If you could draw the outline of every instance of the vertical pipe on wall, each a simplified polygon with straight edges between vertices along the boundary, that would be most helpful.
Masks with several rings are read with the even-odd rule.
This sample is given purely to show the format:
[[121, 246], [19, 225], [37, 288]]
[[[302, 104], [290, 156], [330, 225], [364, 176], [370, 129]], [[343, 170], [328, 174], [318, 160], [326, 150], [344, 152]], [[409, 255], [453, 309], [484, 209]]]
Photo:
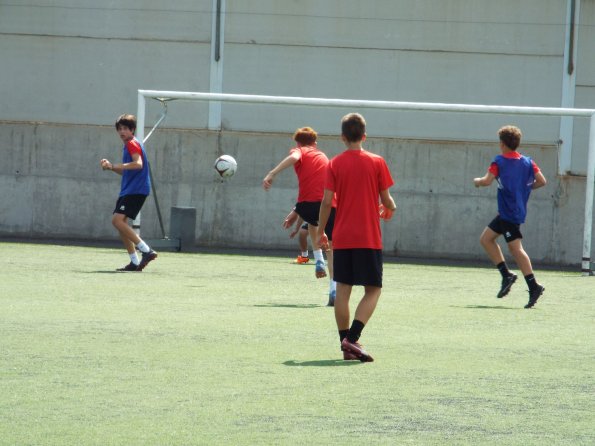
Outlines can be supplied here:
[[[578, 25], [580, 13], [580, 0], [568, 0], [564, 52], [564, 64], [562, 80], [562, 89], [561, 108], [573, 108], [575, 100], [576, 80], [576, 66], [577, 49], [576, 38], [577, 40], [576, 28]], [[559, 141], [558, 174], [565, 175], [572, 171], [572, 154], [574, 123], [574, 117], [570, 116], [562, 116], [560, 120]]]
[[[212, 93], [221, 93], [223, 80], [224, 29], [225, 19], [225, 0], [213, 0], [211, 44], [210, 79], [210, 86], [209, 91]], [[221, 108], [221, 103], [210, 101], [208, 115], [208, 129], [215, 130], [220, 130], [222, 125]]]

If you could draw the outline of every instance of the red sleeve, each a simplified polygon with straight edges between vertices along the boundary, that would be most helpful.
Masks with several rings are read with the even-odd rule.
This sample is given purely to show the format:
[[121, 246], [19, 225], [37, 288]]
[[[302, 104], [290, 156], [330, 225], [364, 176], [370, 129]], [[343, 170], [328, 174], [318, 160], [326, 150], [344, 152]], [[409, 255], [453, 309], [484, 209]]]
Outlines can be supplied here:
[[498, 177], [499, 173], [498, 165], [494, 162], [493, 162], [488, 169], [488, 172], [492, 173], [495, 177]]
[[131, 156], [134, 154], [138, 154], [142, 156], [142, 150], [140, 146], [140, 145], [136, 139], [132, 139], [126, 143], [126, 148]]
[[[324, 188], [331, 191], [336, 192], [335, 187], [335, 179], [333, 171], [331, 162], [327, 167], [326, 171], [326, 175], [325, 184]], [[336, 198], [336, 194], [335, 193], [334, 198]]]
[[291, 149], [290, 149], [289, 153], [290, 155], [297, 154], [299, 160], [301, 161], [302, 156], [302, 152], [299, 147], [295, 147]]
[[540, 172], [540, 169], [534, 161], [532, 159], [532, 165], [534, 173], [536, 173]]

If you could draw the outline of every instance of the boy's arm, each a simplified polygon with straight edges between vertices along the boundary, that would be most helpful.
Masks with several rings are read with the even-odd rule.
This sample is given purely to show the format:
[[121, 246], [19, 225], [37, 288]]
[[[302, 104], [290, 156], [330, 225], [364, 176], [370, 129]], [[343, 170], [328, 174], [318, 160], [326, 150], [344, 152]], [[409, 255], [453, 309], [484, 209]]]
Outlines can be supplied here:
[[487, 186], [491, 185], [495, 178], [495, 177], [492, 173], [488, 171], [484, 177], [478, 178], [474, 178], [474, 183], [475, 187]]
[[317, 235], [320, 245], [324, 249], [328, 249], [328, 239], [324, 231], [330, 215], [334, 193], [334, 191], [329, 190], [325, 189], [319, 212], [318, 226]]
[[138, 170], [142, 169], [143, 165], [142, 158], [139, 153], [134, 153], [131, 155], [132, 161], [128, 163], [113, 164], [106, 159], [102, 159], [100, 163], [103, 170], [110, 170], [122, 176], [123, 170]]
[[299, 155], [296, 153], [291, 153], [283, 160], [273, 169], [264, 177], [262, 185], [265, 190], [269, 190], [271, 188], [274, 178], [278, 173], [295, 164], [299, 159]]
[[294, 238], [296, 234], [300, 231], [302, 224], [303, 226], [304, 220], [302, 219], [303, 218], [298, 216], [298, 218], [294, 227], [289, 236], [290, 238]]
[[380, 211], [380, 217], [385, 220], [389, 220], [392, 218], [393, 214], [397, 207], [392, 196], [391, 196], [390, 192], [387, 188], [386, 190], [380, 191], [380, 198], [381, 202]]
[[544, 176], [541, 171], [538, 171], [535, 175], [535, 180], [532, 186], [532, 189], [536, 189], [545, 186], [547, 182]]

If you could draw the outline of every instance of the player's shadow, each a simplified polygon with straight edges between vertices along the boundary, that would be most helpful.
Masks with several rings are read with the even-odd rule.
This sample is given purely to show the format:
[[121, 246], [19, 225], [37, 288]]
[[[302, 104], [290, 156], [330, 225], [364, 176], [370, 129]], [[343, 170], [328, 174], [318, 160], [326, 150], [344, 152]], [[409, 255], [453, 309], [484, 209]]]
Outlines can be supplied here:
[[507, 310], [517, 310], [520, 308], [515, 307], [501, 306], [479, 305], [474, 305], [456, 306], [452, 305], [451, 307], [459, 308], [474, 309], [486, 309]]
[[96, 270], [92, 271], [86, 270], [74, 270], [72, 271], [76, 273], [89, 274], [125, 274], [124, 272], [113, 270]]
[[270, 303], [268, 304], [258, 304], [254, 305], [255, 307], [272, 308], [292, 308], [303, 309], [318, 308], [323, 306], [324, 305], [314, 304], [290, 304], [274, 303]]
[[332, 359], [328, 360], [304, 361], [289, 360], [282, 363], [286, 366], [295, 367], [328, 367], [347, 366], [351, 366], [356, 365], [362, 363], [359, 361], [348, 361], [340, 359]]

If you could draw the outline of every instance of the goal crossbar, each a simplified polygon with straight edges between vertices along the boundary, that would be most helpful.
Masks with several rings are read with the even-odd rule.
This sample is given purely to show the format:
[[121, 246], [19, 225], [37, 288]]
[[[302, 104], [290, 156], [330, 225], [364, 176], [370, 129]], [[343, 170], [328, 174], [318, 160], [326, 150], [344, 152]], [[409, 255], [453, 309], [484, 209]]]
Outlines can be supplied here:
[[194, 100], [212, 102], [223, 102], [288, 105], [334, 107], [342, 107], [412, 111], [475, 113], [547, 116], [560, 117], [564, 116], [590, 118], [590, 122], [584, 218], [583, 248], [581, 265], [583, 275], [592, 275], [591, 258], [591, 248], [595, 170], [595, 109], [514, 106], [412, 102], [341, 99], [256, 95], [216, 93], [148, 90], [138, 90], [137, 131], [137, 137], [142, 141], [144, 137], [146, 98], [151, 98], [161, 100]]

